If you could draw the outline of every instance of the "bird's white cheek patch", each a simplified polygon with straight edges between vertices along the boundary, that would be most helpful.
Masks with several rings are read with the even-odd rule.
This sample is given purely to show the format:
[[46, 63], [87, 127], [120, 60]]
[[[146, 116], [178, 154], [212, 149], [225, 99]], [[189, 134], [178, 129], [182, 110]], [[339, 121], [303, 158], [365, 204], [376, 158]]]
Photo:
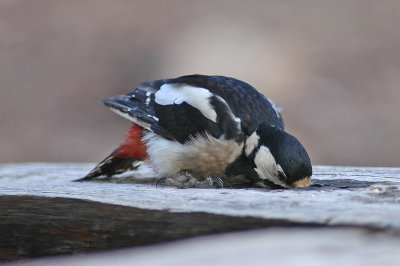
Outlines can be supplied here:
[[258, 145], [260, 137], [258, 136], [256, 132], [254, 132], [249, 136], [251, 137], [247, 138], [245, 145], [245, 153], [248, 157]]
[[155, 101], [157, 104], [164, 105], [182, 104], [184, 102], [192, 106], [197, 109], [206, 117], [216, 123], [217, 115], [214, 109], [210, 103], [210, 98], [214, 95], [210, 91], [206, 89], [183, 84], [164, 84], [155, 94]]
[[285, 183], [280, 180], [278, 176], [278, 168], [280, 168], [280, 166], [278, 167], [276, 163], [275, 159], [268, 148], [265, 146], [261, 146], [259, 150], [258, 150], [254, 159], [254, 162], [256, 166], [255, 170], [261, 179], [266, 179], [272, 182], [277, 185], [279, 185], [283, 187], [289, 187]]

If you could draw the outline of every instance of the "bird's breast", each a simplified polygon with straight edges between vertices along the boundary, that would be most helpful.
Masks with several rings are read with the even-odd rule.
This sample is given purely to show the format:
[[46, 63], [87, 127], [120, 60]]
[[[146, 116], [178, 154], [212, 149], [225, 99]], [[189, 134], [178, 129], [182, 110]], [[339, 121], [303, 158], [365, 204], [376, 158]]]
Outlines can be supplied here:
[[195, 177], [201, 180], [209, 176], [216, 176], [223, 177], [226, 168], [230, 164], [241, 154], [243, 146], [244, 145], [233, 140], [220, 140], [208, 135], [204, 136], [199, 136], [182, 144], [176, 141], [164, 139], [151, 131], [145, 135], [143, 139], [146, 144], [146, 150], [153, 168], [157, 171], [159, 175], [172, 177], [182, 170], [191, 170]]

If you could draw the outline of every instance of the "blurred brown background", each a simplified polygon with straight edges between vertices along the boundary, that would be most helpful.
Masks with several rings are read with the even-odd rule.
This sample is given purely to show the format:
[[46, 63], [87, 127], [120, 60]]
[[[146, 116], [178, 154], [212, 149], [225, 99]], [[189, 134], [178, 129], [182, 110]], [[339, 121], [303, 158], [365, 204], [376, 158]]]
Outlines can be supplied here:
[[201, 1], [167, 0], [152, 1], [102, 0], [0, 0], [0, 162], [49, 161], [97, 162], [118, 145], [130, 123], [111, 112], [99, 101], [103, 98], [124, 93], [143, 81], [197, 73], [233, 76], [248, 82], [283, 106], [287, 131], [297, 136], [308, 150], [314, 164], [390, 166], [400, 166], [399, 116], [400, 90], [400, 1], [347, 0], [343, 1], [227, 1]]

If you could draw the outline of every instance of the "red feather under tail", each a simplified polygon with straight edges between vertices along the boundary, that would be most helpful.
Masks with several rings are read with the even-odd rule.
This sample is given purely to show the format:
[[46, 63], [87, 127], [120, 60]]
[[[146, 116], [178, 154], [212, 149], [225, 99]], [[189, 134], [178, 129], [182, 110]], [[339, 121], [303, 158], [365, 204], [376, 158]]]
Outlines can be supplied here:
[[143, 128], [135, 124], [133, 124], [128, 130], [126, 134], [124, 142], [117, 148], [118, 152], [114, 154], [114, 157], [129, 158], [133, 157], [135, 158], [142, 159], [146, 159], [147, 157], [146, 149], [145, 145], [142, 141], [141, 139], [143, 135]]

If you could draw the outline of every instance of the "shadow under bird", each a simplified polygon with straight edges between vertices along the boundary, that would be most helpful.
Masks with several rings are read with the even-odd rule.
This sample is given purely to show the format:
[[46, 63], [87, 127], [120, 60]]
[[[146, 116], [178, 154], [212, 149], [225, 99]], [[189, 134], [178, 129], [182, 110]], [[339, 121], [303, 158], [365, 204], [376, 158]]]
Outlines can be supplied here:
[[158, 183], [180, 187], [199, 187], [248, 186], [271, 188], [292, 188], [309, 186], [312, 174], [312, 168], [309, 156], [300, 142], [293, 136], [284, 131], [284, 124], [279, 107], [249, 84], [233, 78], [221, 76], [189, 75], [176, 78], [144, 82], [131, 92], [103, 100], [104, 104], [121, 116], [134, 122], [126, 135], [124, 142], [84, 177], [78, 181], [90, 180], [100, 176], [111, 176], [135, 169], [144, 161], [148, 162], [157, 175], [161, 177]]

